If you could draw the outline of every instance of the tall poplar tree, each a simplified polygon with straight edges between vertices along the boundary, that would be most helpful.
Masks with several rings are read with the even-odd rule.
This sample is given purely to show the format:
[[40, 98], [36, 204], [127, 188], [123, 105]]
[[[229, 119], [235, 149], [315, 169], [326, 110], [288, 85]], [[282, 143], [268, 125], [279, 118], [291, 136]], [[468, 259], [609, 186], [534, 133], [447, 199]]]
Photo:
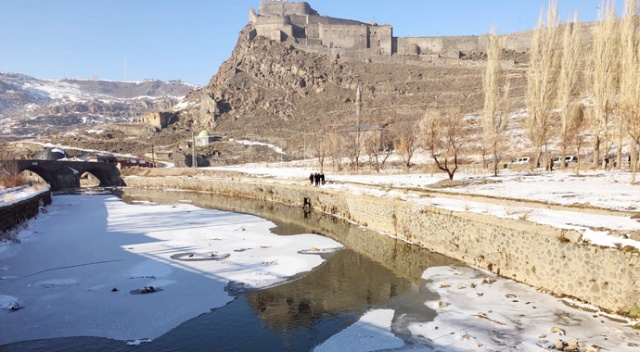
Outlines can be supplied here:
[[610, 146], [610, 135], [609, 126], [618, 86], [619, 76], [619, 64], [620, 40], [617, 31], [617, 21], [614, 2], [605, 0], [600, 7], [599, 20], [594, 34], [589, 72], [591, 73], [589, 81], [594, 102], [593, 114], [591, 123], [594, 137], [593, 142], [593, 167], [597, 166], [598, 162], [602, 159], [602, 167], [605, 167], [605, 162]]
[[527, 76], [527, 94], [526, 103], [528, 115], [527, 120], [527, 136], [535, 148], [534, 167], [539, 166], [543, 146], [547, 144], [550, 140], [552, 116], [558, 90], [559, 60], [559, 37], [558, 33], [559, 21], [557, 13], [557, 2], [553, 0], [550, 4], [545, 17], [541, 11], [537, 27], [533, 32], [530, 53], [530, 65]]
[[578, 92], [579, 72], [581, 46], [579, 35], [580, 28], [577, 13], [573, 17], [573, 22], [566, 24], [562, 36], [562, 57], [560, 63], [560, 73], [559, 90], [558, 95], [560, 102], [560, 113], [561, 121], [560, 140], [562, 168], [566, 166], [564, 162], [567, 153], [567, 149], [572, 143], [573, 136], [571, 132], [571, 115], [574, 110], [573, 106], [576, 102]]
[[498, 175], [498, 164], [502, 158], [504, 137], [504, 133], [506, 129], [508, 121], [508, 107], [509, 83], [501, 64], [501, 60], [502, 47], [498, 36], [494, 28], [489, 35], [487, 54], [488, 61], [483, 78], [484, 104], [482, 119], [483, 132], [486, 145], [492, 158], [494, 175]]

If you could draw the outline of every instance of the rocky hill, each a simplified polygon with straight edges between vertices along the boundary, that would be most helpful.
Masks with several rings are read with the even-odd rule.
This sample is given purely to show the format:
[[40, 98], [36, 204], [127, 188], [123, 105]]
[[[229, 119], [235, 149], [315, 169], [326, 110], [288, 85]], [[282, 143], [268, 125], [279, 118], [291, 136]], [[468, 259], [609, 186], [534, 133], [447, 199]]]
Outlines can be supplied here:
[[21, 74], [0, 72], [0, 135], [6, 139], [16, 139], [48, 135], [78, 127], [84, 127], [116, 122], [128, 122], [133, 118], [146, 112], [167, 110], [180, 101], [185, 95], [196, 87], [179, 81], [164, 82], [156, 80], [147, 80], [139, 82], [125, 82], [90, 80], [44, 80]]
[[[412, 57], [396, 58], [351, 55], [345, 58], [340, 55], [309, 50], [292, 40], [278, 42], [262, 36], [251, 37], [252, 25], [248, 24], [240, 33], [238, 42], [231, 56], [220, 68], [218, 72], [205, 87], [191, 92], [185, 100], [191, 104], [185, 111], [201, 128], [215, 128], [219, 133], [265, 140], [291, 138], [292, 132], [314, 131], [324, 125], [350, 126], [356, 123], [354, 102], [357, 86], [362, 87], [362, 122], [378, 123], [420, 118], [427, 107], [442, 106], [455, 106], [468, 113], [480, 112], [483, 103], [482, 80], [484, 57], [480, 52], [473, 59], [430, 62]], [[526, 82], [525, 69], [516, 64], [510, 67], [512, 96], [515, 108], [522, 104]]]

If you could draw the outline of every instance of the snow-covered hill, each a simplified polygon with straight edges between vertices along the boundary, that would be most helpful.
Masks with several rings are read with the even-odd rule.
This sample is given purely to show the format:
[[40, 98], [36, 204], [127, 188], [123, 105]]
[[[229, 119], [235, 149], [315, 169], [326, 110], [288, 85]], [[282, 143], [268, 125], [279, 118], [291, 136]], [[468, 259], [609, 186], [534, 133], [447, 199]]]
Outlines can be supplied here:
[[0, 72], [0, 134], [1, 138], [16, 139], [39, 136], [78, 127], [82, 125], [96, 125], [115, 122], [126, 122], [139, 115], [147, 112], [167, 110], [180, 101], [190, 91], [197, 87], [180, 81], [147, 80], [136, 82], [129, 82], [94, 80], [44, 80], [21, 74]]

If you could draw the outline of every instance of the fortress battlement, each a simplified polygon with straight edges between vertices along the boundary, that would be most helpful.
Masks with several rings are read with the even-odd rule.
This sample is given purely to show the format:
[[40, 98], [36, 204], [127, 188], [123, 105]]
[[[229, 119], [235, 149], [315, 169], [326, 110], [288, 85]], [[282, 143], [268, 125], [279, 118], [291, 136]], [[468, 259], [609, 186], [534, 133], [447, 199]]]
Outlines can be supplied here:
[[[327, 48], [359, 51], [386, 56], [396, 55], [407, 56], [436, 55], [452, 58], [461, 58], [465, 53], [486, 52], [489, 35], [449, 36], [393, 37], [393, 26], [386, 24], [380, 26], [376, 23], [322, 16], [306, 2], [290, 2], [282, 0], [272, 0], [259, 3], [259, 14], [254, 9], [250, 10], [250, 22], [254, 27], [251, 37], [262, 36], [278, 41], [294, 40], [296, 43]], [[504, 49], [517, 52], [528, 52], [530, 44], [532, 31], [525, 31], [500, 36]], [[581, 39], [587, 42], [591, 39], [592, 26], [581, 26]]]

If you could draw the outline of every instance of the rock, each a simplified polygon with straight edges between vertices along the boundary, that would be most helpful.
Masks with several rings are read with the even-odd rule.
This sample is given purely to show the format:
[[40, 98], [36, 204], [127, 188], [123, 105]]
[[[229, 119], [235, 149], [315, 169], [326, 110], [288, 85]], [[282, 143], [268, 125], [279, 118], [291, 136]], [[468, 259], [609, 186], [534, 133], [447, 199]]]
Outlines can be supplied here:
[[554, 343], [554, 348], [559, 351], [563, 351], [564, 349], [565, 344], [564, 343], [562, 340], [556, 340]]
[[14, 312], [19, 310], [23, 308], [17, 301], [12, 301], [14, 302], [9, 303], [8, 308], [10, 311]]
[[574, 338], [566, 342], [566, 345], [565, 350], [573, 351], [578, 349], [579, 348], [577, 339]]
[[142, 289], [141, 288], [140, 293], [143, 294], [153, 293], [157, 291], [153, 286], [146, 286]]
[[436, 305], [438, 309], [439, 308], [445, 308], [447, 307], [447, 303], [443, 301], [437, 301]]
[[111, 289], [111, 292], [118, 292], [119, 290], [115, 287]]
[[557, 334], [561, 336], [565, 336], [565, 332], [564, 330], [557, 327], [552, 327], [550, 330], [551, 333], [553, 333]]
[[564, 231], [562, 236], [567, 240], [572, 243], [576, 243], [580, 242], [582, 238], [582, 234], [580, 232], [573, 230], [566, 230], [568, 231]]
[[586, 345], [584, 349], [585, 352], [597, 352], [601, 351], [601, 348], [599, 346], [593, 345]]

